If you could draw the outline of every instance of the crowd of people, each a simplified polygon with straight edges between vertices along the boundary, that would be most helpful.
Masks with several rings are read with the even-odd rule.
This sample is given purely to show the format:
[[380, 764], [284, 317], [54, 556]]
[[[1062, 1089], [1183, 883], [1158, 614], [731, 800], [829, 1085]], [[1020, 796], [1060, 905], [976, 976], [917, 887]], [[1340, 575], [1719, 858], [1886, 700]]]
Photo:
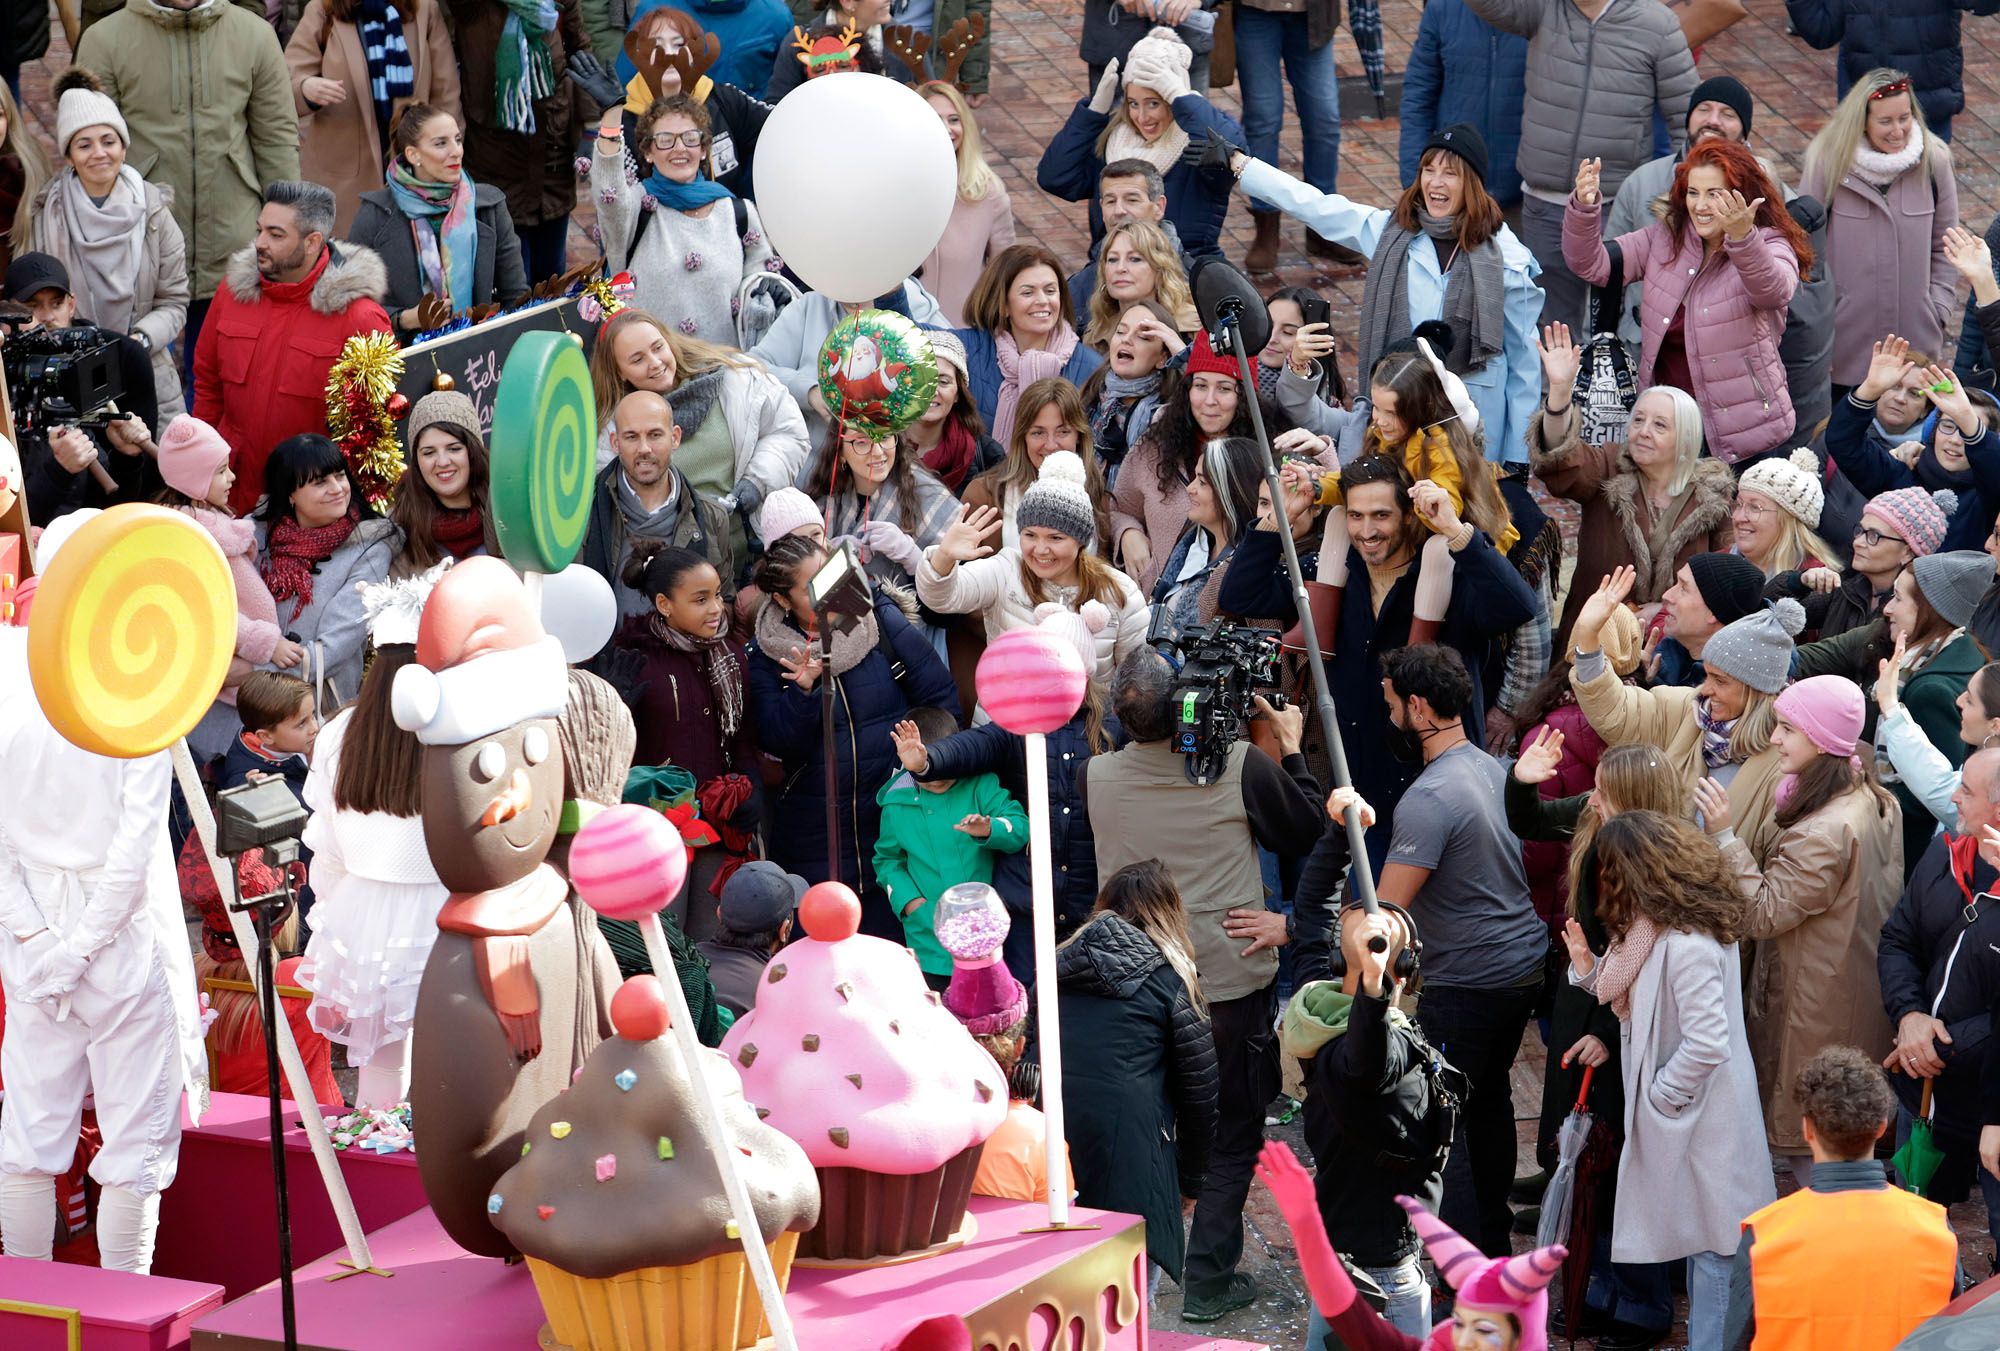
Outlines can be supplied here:
[[[953, 971], [933, 918], [946, 887], [988, 881], [1014, 916], [1005, 963], [1032, 985], [1027, 756], [1046, 754], [1069, 1153], [1079, 1202], [1145, 1215], [1149, 1258], [1199, 1323], [1255, 1303], [1242, 1218], [1288, 1058], [1300, 1064], [1314, 1181], [1264, 1157], [1317, 1305], [1313, 1342], [1416, 1347], [1456, 1289], [1456, 1347], [1541, 1348], [1548, 1276], [1463, 1278], [1414, 1196], [1474, 1255], [1502, 1258], [1528, 1233], [1573, 1105], [1606, 1124], [1621, 1153], [1580, 1231], [1593, 1259], [1562, 1317], [1610, 1351], [1659, 1344], [1685, 1291], [1688, 1345], [1888, 1348], [1964, 1278], [1941, 1208], [1910, 1203], [1878, 1161], [1921, 1126], [1942, 1154], [1932, 1201], [1981, 1192], [2000, 1240], [2000, 1057], [1987, 1055], [2000, 856], [1999, 225], [1962, 220], [1949, 134], [1963, 103], [1960, 10], [1955, 0], [1786, 0], [1797, 37], [1840, 54], [1797, 179], [1751, 146], [1763, 91], [1701, 69], [1686, 13], [1659, 0], [1427, 0], [1405, 81], [1399, 195], [1365, 202], [1338, 192], [1340, 128], [1325, 0], [1088, 0], [1079, 33], [1087, 90], [1039, 158], [1038, 190], [1088, 206], [1089, 255], [1064, 257], [1024, 233], [980, 137], [993, 42], [986, 3], [862, 0], [592, 6], [575, 0], [129, 0], [94, 5], [40, 127], [0, 89], [0, 336], [94, 327], [116, 345], [125, 396], [102, 422], [24, 419], [15, 482], [45, 561], [94, 509], [158, 501], [197, 522], [229, 560], [240, 618], [224, 691], [188, 739], [216, 788], [277, 774], [312, 813], [283, 980], [310, 1064], [359, 1069], [358, 1107], [391, 1108], [409, 1095], [416, 995], [447, 892], [425, 852], [415, 739], [391, 708], [427, 590], [457, 561], [498, 552], [487, 429], [474, 399], [443, 381], [401, 418], [402, 479], [378, 502], [327, 427], [327, 374], [354, 335], [416, 340], [453, 317], [516, 305], [588, 246], [633, 293], [589, 338], [599, 472], [580, 560], [611, 588], [618, 624], [600, 652], [575, 655], [564, 735], [593, 764], [629, 716], [630, 772], [569, 794], [654, 802], [682, 824], [694, 862], [667, 919], [679, 977], [712, 1045], [747, 1007], [808, 883], [837, 878], [861, 896], [863, 931], [904, 944], [941, 993]], [[886, 296], [830, 296], [799, 285], [758, 213], [750, 167], [772, 106], [829, 67], [910, 83], [951, 140], [957, 199], [932, 256]], [[7, 1000], [0, 1220], [8, 1255], [36, 1256], [39, 1186], [69, 1165], [63, 1114], [17, 1110], [17, 1079], [67, 1093], [88, 1052], [52, 1012], [135, 939], [50, 900], [79, 849], [12, 767], [0, 780], [0, 978]], [[1188, 277], [1241, 209], [1254, 225], [1246, 272], [1268, 275], [1290, 216], [1316, 259], [1366, 270], [1358, 309], [1304, 286], [1270, 295], [1271, 341], [1243, 367], [1204, 333]], [[1188, 774], [1172, 645], [1148, 641], [1160, 614], [1183, 636], [1222, 621], [1278, 637], [1280, 681], [1210, 775]], [[841, 318], [878, 307], [920, 327], [937, 375], [929, 409], [894, 435], [847, 421], [819, 377], [819, 350]], [[987, 718], [973, 674], [987, 643], [1068, 612], [1090, 674], [1083, 706], [1039, 748]], [[105, 1256], [142, 1270], [173, 1122], [154, 1112], [105, 1128]], [[174, 812], [182, 893], [207, 919], [197, 980], [244, 978], [198, 839]], [[872, 609], [822, 634], [810, 582], [839, 549], [866, 565]], [[1512, 1076], [1532, 1023], [1548, 1053], [1535, 1159], [1517, 1151]], [[253, 1017], [219, 1023], [223, 1086], [262, 1092]], [[1243, 120], [1207, 96], [1221, 23], [1230, 22]], [[1033, 1022], [983, 1041], [1035, 1098]], [[6, 20], [10, 81], [47, 46], [46, 14]], [[1277, 165], [1288, 85], [1304, 137], [1299, 177]], [[651, 969], [643, 942], [605, 923], [625, 974]], [[1314, 707], [1309, 663], [1322, 663], [1338, 728]]]

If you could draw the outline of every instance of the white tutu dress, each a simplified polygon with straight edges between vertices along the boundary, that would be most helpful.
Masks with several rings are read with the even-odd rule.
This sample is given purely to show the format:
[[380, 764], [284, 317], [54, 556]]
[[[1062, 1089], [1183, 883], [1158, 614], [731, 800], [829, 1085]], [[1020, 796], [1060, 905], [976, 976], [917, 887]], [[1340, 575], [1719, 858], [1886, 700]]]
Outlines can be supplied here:
[[350, 1065], [366, 1065], [380, 1049], [409, 1037], [420, 983], [437, 932], [436, 917], [448, 894], [430, 862], [420, 818], [337, 810], [332, 797], [342, 742], [353, 712], [339, 712], [319, 733], [314, 761], [302, 792], [312, 815], [302, 839], [313, 851], [311, 879], [316, 898], [311, 917], [313, 932], [296, 978], [314, 994], [308, 1015], [316, 1031], [346, 1046]]

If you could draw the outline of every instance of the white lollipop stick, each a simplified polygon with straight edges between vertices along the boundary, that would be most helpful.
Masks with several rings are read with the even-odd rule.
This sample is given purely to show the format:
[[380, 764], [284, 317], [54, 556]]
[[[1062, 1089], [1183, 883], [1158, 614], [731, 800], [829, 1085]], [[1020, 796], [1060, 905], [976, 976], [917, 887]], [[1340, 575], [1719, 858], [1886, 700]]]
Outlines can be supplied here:
[[716, 1144], [718, 1166], [737, 1226], [749, 1267], [778, 1351], [797, 1351], [797, 1345], [774, 1267], [744, 1181], [738, 1171], [735, 1148], [717, 1098], [708, 1079], [705, 1057], [716, 1054], [700, 1044], [687, 1001], [676, 975], [676, 967], [657, 913], [649, 913], [636, 920], [655, 973], [670, 1002], [673, 1030], [699, 1106]]
[[[282, 1001], [274, 1001], [281, 1013], [268, 1031], [276, 1036], [280, 1064], [343, 1237], [352, 1271], [390, 1274], [374, 1266], [368, 1241], [340, 1167], [288, 1019], [282, 1013]], [[216, 853], [214, 818], [185, 739], [176, 742], [171, 750], [175, 773], [189, 808], [235, 940], [247, 959], [257, 951], [257, 939], [247, 914], [229, 904], [236, 890], [226, 862]], [[261, 996], [261, 969], [256, 960], [246, 960], [250, 980]], [[257, 1005], [261, 1019], [263, 1005], [260, 998]]]
[[1029, 838], [1037, 1012], [1045, 1137], [1045, 1169], [1050, 1226], [1062, 1226], [1069, 1221], [1060, 1028], [1058, 1010], [1054, 902], [1049, 818], [1050, 812], [1045, 736], [1037, 731], [1025, 734], [1025, 754], [1029, 799], [1030, 827]]

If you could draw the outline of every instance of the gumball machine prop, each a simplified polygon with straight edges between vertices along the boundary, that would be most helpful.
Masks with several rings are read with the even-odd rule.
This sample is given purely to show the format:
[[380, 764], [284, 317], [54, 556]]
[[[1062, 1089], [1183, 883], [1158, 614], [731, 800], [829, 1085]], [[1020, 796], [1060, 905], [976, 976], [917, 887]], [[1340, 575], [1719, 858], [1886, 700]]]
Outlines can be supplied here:
[[[996, 724], [1024, 737], [1028, 787], [1036, 1008], [1042, 1073], [1046, 1177], [1057, 1180], [1065, 1175], [1061, 1042], [1058, 1016], [1053, 872], [1045, 733], [1063, 727], [1083, 703], [1089, 676], [1076, 645], [1042, 627], [1013, 629], [992, 641], [978, 663], [975, 682], [980, 704]], [[1061, 1186], [1048, 1188], [1048, 1225], [1063, 1228], [1069, 1221], [1069, 1197]], [[972, 923], [969, 907], [953, 917], [960, 923]], [[937, 921], [941, 929], [946, 917], [941, 900]]]
[[[700, 1108], [719, 1147], [717, 1163], [749, 1267], [778, 1351], [796, 1351], [797, 1344], [770, 1254], [737, 1163], [735, 1148], [709, 1076], [702, 1069], [704, 1058], [717, 1054], [700, 1044], [684, 992], [672, 975], [676, 967], [657, 913], [680, 892], [687, 874], [687, 851], [677, 828], [657, 812], [638, 805], [621, 805], [598, 814], [577, 833], [570, 852], [570, 879], [579, 896], [601, 916], [636, 921], [670, 1004], [672, 1029]], [[815, 903], [810, 891], [804, 904]]]

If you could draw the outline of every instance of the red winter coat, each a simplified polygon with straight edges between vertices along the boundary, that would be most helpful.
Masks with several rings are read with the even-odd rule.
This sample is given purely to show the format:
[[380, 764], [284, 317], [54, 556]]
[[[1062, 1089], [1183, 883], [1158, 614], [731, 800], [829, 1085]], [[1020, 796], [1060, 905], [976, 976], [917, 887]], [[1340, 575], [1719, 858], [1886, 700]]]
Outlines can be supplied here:
[[[1600, 735], [1592, 728], [1571, 694], [1565, 696], [1564, 702], [1554, 708], [1533, 728], [1526, 729], [1520, 744], [1527, 746], [1538, 736], [1541, 726], [1558, 730], [1565, 738], [1556, 775], [1537, 786], [1540, 798], [1548, 802], [1590, 792], [1594, 787], [1596, 766], [1606, 748]], [[1568, 844], [1551, 841], [1523, 841], [1523, 859], [1535, 909], [1557, 935], [1567, 914]]]
[[293, 434], [327, 432], [325, 389], [328, 371], [349, 337], [370, 332], [391, 332], [388, 317], [380, 302], [387, 290], [385, 266], [372, 250], [340, 241], [329, 245], [316, 267], [299, 283], [271, 283], [259, 276], [252, 245], [233, 254], [202, 328], [196, 351], [194, 415], [214, 426], [231, 448], [231, 465], [236, 475], [229, 506], [236, 515], [246, 515], [263, 495], [265, 463], [273, 446]]
[[[1655, 357], [1677, 311], [1685, 304], [1685, 347], [1710, 453], [1730, 464], [1786, 444], [1796, 424], [1779, 345], [1786, 328], [1788, 307], [1799, 282], [1799, 261], [1785, 237], [1775, 228], [1758, 227], [1743, 241], [1726, 240], [1714, 259], [1705, 259], [1703, 243], [1689, 224], [1676, 238], [1662, 222], [1619, 236], [1625, 282], [1645, 282], [1640, 315], [1644, 342], [1637, 383], [1642, 388], [1653, 383]], [[1571, 196], [1563, 224], [1563, 260], [1578, 277], [1600, 287], [1610, 278], [1610, 260], [1601, 238], [1602, 206], [1582, 206]]]

